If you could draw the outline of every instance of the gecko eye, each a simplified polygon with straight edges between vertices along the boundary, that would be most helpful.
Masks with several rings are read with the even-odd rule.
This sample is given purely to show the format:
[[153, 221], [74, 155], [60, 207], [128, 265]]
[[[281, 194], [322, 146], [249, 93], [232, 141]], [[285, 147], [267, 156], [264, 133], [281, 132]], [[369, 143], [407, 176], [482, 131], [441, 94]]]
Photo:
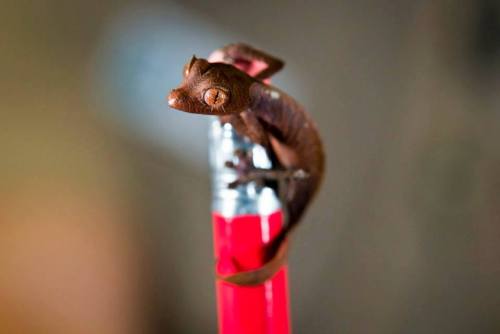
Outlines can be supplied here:
[[229, 95], [227, 92], [220, 88], [209, 88], [204, 92], [203, 97], [204, 102], [208, 105], [212, 107], [219, 107], [225, 104], [226, 104], [229, 99]]

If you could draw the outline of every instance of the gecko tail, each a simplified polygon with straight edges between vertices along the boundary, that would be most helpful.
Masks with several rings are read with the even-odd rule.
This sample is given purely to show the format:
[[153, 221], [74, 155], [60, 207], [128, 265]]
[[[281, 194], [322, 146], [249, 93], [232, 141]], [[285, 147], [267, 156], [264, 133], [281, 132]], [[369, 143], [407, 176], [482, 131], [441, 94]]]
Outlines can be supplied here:
[[274, 256], [261, 267], [254, 270], [244, 271], [228, 275], [222, 275], [217, 272], [217, 278], [223, 281], [237, 285], [244, 286], [255, 286], [263, 283], [274, 276], [280, 269], [286, 260], [288, 252], [288, 241], [286, 238], [280, 245]]

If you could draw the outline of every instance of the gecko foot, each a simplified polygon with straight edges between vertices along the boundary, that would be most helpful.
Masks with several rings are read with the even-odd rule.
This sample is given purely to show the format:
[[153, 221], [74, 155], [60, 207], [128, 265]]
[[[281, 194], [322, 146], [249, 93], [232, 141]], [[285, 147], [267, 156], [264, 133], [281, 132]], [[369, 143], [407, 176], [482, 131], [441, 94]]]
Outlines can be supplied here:
[[307, 179], [310, 175], [305, 170], [292, 168], [288, 169], [268, 169], [256, 168], [253, 164], [252, 154], [238, 148], [234, 153], [237, 158], [237, 162], [231, 161], [226, 161], [224, 166], [235, 170], [238, 178], [234, 181], [229, 183], [228, 188], [232, 189], [250, 182], [255, 182], [259, 186], [263, 186], [266, 181], [276, 181], [281, 182], [283, 181]]

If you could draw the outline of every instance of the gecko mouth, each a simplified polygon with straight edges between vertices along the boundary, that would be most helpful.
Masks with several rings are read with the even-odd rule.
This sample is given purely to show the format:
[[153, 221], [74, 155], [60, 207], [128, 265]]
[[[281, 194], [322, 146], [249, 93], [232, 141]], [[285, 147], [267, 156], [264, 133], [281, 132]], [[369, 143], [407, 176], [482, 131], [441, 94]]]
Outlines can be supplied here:
[[168, 99], [168, 105], [172, 108], [180, 110], [184, 109], [182, 107], [184, 103], [185, 97], [183, 93], [178, 89], [173, 89], [168, 96], [167, 101]]

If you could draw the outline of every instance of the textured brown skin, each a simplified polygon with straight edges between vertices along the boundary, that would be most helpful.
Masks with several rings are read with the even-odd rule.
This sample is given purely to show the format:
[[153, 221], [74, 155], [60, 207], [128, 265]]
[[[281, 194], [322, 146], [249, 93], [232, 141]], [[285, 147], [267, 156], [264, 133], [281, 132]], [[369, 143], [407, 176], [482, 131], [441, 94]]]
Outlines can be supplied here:
[[[282, 198], [285, 202], [286, 225], [273, 241], [268, 245], [266, 264], [258, 269], [225, 276], [218, 278], [240, 285], [253, 285], [262, 283], [276, 273], [285, 259], [287, 251], [287, 237], [297, 224], [318, 189], [324, 175], [324, 153], [321, 140], [316, 126], [304, 109], [292, 98], [276, 88], [261, 81], [265, 79], [283, 66], [282, 62], [260, 51], [243, 44], [232, 44], [220, 50], [230, 57], [223, 59], [230, 62], [259, 60], [264, 62], [269, 66], [252, 77], [232, 65], [224, 63], [210, 63], [206, 60], [193, 58], [186, 66], [184, 80], [178, 88], [172, 90], [168, 98], [170, 107], [190, 113], [219, 116], [222, 122], [230, 122], [239, 134], [248, 137], [253, 141], [264, 146], [278, 165], [277, 170], [283, 173], [300, 170], [307, 174], [307, 178], [288, 178], [288, 183]], [[223, 103], [215, 98], [220, 105], [213, 106], [214, 96], [219, 96], [211, 90], [204, 100], [205, 92], [214, 87], [221, 92], [220, 96], [226, 97]]]

